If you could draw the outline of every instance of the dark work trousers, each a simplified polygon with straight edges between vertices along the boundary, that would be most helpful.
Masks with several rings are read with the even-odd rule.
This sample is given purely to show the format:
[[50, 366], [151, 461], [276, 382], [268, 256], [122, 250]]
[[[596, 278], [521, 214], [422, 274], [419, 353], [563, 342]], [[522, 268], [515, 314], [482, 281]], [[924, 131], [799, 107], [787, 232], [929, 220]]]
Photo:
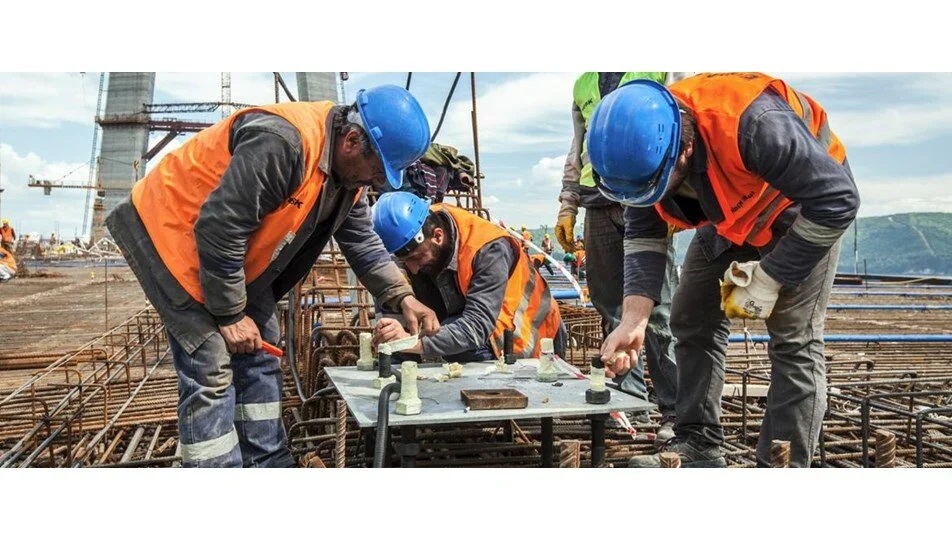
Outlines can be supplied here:
[[[262, 351], [249, 355], [229, 355], [222, 335], [215, 333], [189, 355], [170, 333], [169, 342], [178, 378], [179, 399], [178, 419], [183, 465], [187, 467], [289, 467], [293, 465], [281, 416], [282, 373], [279, 359]], [[267, 313], [255, 314], [253, 305], [249, 304], [247, 311], [257, 324], [263, 340], [275, 344], [278, 340], [278, 325], [272, 301]]]
[[[791, 441], [791, 467], [809, 467], [818, 442], [819, 433], [826, 408], [826, 381], [823, 337], [825, 313], [833, 281], [840, 248], [839, 240], [803, 283], [795, 287], [783, 286], [774, 309], [766, 324], [770, 340], [768, 347], [771, 371], [766, 410], [757, 447], [758, 466], [770, 466], [770, 442], [775, 439]], [[675, 336], [679, 371], [676, 434], [679, 439], [690, 440], [697, 444], [722, 444], [724, 439], [720, 416], [730, 322], [720, 307], [719, 282], [732, 261], [759, 260], [762, 255], [755, 247], [735, 246], [708, 262], [696, 237], [688, 248], [681, 276], [681, 282], [673, 299], [671, 325]]]
[[[612, 206], [586, 209], [584, 229], [586, 252], [587, 284], [592, 302], [602, 318], [603, 331], [606, 336], [619, 325], [622, 316], [624, 268], [624, 228], [623, 209], [620, 204]], [[661, 303], [652, 310], [646, 332], [644, 361], [640, 360], [619, 382], [624, 390], [648, 399], [648, 392], [644, 377], [644, 363], [648, 366], [658, 406], [662, 416], [674, 417], [677, 387], [677, 367], [674, 344], [670, 327], [671, 298], [677, 284], [674, 243], [670, 241], [665, 279], [662, 291]]]

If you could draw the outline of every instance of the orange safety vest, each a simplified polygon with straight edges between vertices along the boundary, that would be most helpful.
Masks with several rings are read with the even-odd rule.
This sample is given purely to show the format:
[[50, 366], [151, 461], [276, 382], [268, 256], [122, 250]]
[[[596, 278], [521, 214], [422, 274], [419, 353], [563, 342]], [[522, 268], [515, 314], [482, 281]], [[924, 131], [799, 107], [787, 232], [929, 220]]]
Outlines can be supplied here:
[[12, 227], [6, 226], [0, 226], [0, 234], [3, 242], [13, 243], [14, 239], [14, 231]]
[[[325, 131], [326, 121], [335, 103], [326, 101], [285, 103], [244, 109], [200, 132], [166, 157], [132, 189], [132, 201], [162, 261], [192, 298], [199, 302], [205, 302], [199, 276], [199, 258], [193, 231], [201, 207], [213, 190], [218, 186], [231, 158], [228, 146], [232, 124], [240, 115], [255, 111], [275, 114], [290, 122], [301, 134], [303, 154], [303, 179], [297, 190], [280, 206], [262, 220], [259, 228], [249, 238], [244, 268], [246, 283], [250, 283], [263, 274], [285, 245], [290, 244], [318, 201], [326, 175], [318, 167], [327, 137]], [[358, 190], [354, 203], [359, 199], [363, 190]]]
[[17, 267], [16, 260], [12, 253], [5, 249], [0, 246], [0, 263], [8, 267], [12, 272], [16, 273]]
[[458, 207], [444, 204], [436, 204], [431, 207], [432, 211], [443, 211], [453, 219], [458, 233], [458, 260], [457, 279], [460, 290], [465, 296], [473, 276], [473, 262], [478, 251], [486, 244], [499, 238], [507, 238], [516, 249], [519, 259], [508, 281], [502, 306], [490, 342], [496, 355], [502, 356], [504, 341], [503, 334], [506, 329], [513, 329], [513, 354], [523, 358], [538, 357], [540, 353], [540, 342], [542, 338], [555, 338], [561, 324], [561, 319], [557, 303], [552, 296], [547, 284], [538, 271], [529, 261], [528, 256], [520, 249], [517, 241], [501, 228]]
[[[772, 88], [784, 97], [813, 135], [827, 148], [829, 155], [841, 164], [845, 162], [846, 154], [845, 148], [829, 127], [825, 110], [810, 97], [789, 87], [781, 80], [757, 73], [710, 73], [688, 78], [670, 85], [669, 89], [674, 96], [693, 112], [697, 120], [698, 133], [709, 150], [707, 172], [724, 219], [715, 225], [718, 234], [738, 245], [749, 244], [758, 248], [769, 244], [772, 238], [771, 225], [782, 212], [793, 203], [759, 176], [747, 170], [740, 155], [738, 132], [741, 117], [750, 104], [768, 88]], [[682, 229], [699, 227], [707, 223], [692, 224], [680, 221], [665, 211], [660, 202], [655, 207], [663, 219], [668, 223]]]
[[535, 267], [537, 268], [544, 264], [546, 260], [546, 256], [543, 254], [530, 254], [530, 259]]

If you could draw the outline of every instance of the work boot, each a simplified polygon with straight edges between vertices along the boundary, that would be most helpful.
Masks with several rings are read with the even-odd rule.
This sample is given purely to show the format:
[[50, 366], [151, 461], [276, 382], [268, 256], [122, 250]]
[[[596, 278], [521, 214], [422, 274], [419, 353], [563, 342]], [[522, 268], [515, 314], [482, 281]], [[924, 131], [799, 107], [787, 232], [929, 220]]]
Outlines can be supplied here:
[[655, 448], [659, 450], [666, 445], [669, 441], [675, 437], [674, 427], [675, 423], [675, 418], [671, 416], [662, 416], [661, 425], [657, 431], [654, 443]]
[[635, 426], [642, 425], [646, 425], [651, 424], [649, 411], [639, 411], [637, 412], [630, 412], [626, 413], [630, 422]]
[[722, 454], [720, 447], [716, 445], [697, 445], [688, 441], [680, 441], [676, 439], [669, 439], [669, 443], [656, 454], [636, 456], [629, 459], [628, 468], [660, 468], [660, 453], [665, 452], [676, 452], [680, 457], [682, 468], [711, 468], [726, 467], [726, 461]]

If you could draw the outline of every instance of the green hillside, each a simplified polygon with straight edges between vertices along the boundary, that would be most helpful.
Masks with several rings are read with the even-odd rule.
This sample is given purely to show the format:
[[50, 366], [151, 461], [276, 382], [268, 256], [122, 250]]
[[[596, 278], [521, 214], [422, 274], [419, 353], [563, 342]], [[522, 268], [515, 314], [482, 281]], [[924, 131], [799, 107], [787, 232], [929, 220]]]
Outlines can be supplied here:
[[[858, 269], [861, 274], [865, 268], [868, 273], [877, 274], [952, 275], [952, 213], [913, 213], [863, 218], [858, 221]], [[854, 230], [850, 229], [844, 241], [838, 271], [843, 272], [854, 272]]]
[[[867, 217], [858, 219], [858, 264], [856, 268], [861, 274], [865, 271], [872, 274], [938, 275], [952, 276], [952, 213], [908, 213], [888, 216]], [[844, 235], [838, 271], [845, 273], [854, 273], [854, 227]], [[683, 260], [684, 254], [693, 235], [693, 231], [686, 231], [675, 235], [679, 262]], [[532, 230], [534, 239], [541, 242], [544, 226]], [[578, 226], [575, 234], [582, 234], [582, 227]], [[556, 244], [556, 251], [562, 251]], [[550, 226], [548, 232], [553, 234]]]

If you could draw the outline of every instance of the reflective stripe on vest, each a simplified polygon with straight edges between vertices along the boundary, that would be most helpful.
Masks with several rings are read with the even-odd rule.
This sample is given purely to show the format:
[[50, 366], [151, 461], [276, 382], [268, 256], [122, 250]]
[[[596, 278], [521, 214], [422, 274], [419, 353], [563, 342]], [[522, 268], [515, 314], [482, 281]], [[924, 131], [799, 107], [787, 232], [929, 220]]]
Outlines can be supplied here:
[[[258, 229], [249, 238], [244, 267], [246, 283], [250, 283], [263, 274], [285, 246], [291, 243], [317, 203], [326, 176], [318, 167], [326, 140], [325, 125], [334, 105], [330, 102], [296, 102], [244, 109], [200, 132], [167, 156], [132, 189], [132, 201], [162, 261], [192, 298], [199, 302], [205, 301], [199, 277], [199, 261], [193, 230], [201, 208], [211, 192], [218, 186], [230, 160], [229, 143], [231, 128], [236, 118], [254, 111], [271, 113], [284, 118], [298, 130], [302, 143], [302, 181], [297, 190], [283, 203], [263, 219]], [[363, 190], [358, 190], [354, 202], [359, 199]]]
[[[740, 119], [750, 104], [768, 88], [772, 88], [787, 101], [809, 130], [826, 148], [830, 156], [839, 163], [844, 163], [846, 156], [845, 148], [829, 127], [825, 110], [810, 97], [787, 86], [783, 81], [758, 73], [714, 73], [698, 75], [672, 84], [669, 89], [682, 104], [693, 112], [697, 120], [698, 132], [708, 150], [707, 173], [724, 219], [715, 225], [719, 235], [738, 245], [749, 244], [756, 247], [766, 246], [772, 239], [771, 225], [782, 212], [793, 203], [755, 173], [747, 170], [740, 155], [738, 136]], [[708, 223], [691, 224], [680, 221], [664, 210], [663, 202], [654, 206], [665, 221], [679, 228], [694, 228]]]
[[519, 247], [519, 242], [500, 227], [463, 209], [445, 204], [438, 204], [431, 207], [431, 211], [441, 211], [453, 219], [457, 232], [457, 257], [458, 261], [457, 280], [461, 292], [465, 297], [473, 276], [473, 262], [480, 249], [488, 243], [499, 238], [506, 238], [516, 250], [519, 258], [508, 280], [503, 301], [490, 342], [496, 355], [501, 356], [503, 349], [503, 336], [505, 329], [513, 330], [513, 353], [522, 358], [538, 357], [540, 340], [544, 338], [555, 338], [561, 323], [558, 307], [544, 279], [530, 262], [529, 257]]
[[[576, 81], [573, 92], [574, 100], [580, 110], [585, 123], [585, 127], [587, 131], [592, 113], [603, 97], [600, 92], [599, 85], [599, 72], [585, 72]], [[579, 180], [580, 185], [594, 188], [595, 184], [587, 152], [587, 145], [584, 139], [581, 143], [581, 167]], [[664, 85], [666, 77], [666, 72], [626, 72], [619, 81], [619, 86], [636, 79], [649, 79]]]

